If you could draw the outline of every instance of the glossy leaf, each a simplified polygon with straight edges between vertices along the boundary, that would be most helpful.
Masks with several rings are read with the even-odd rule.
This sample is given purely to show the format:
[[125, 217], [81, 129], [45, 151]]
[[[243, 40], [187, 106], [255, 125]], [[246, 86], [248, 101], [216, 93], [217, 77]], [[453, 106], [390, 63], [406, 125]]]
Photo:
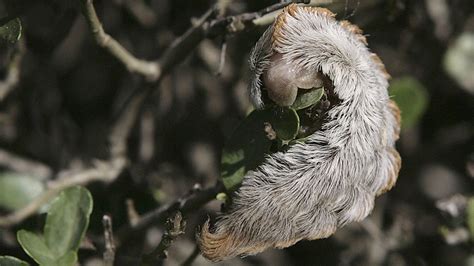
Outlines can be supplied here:
[[71, 250], [67, 252], [67, 253], [57, 260], [57, 264], [61, 266], [63, 265], [66, 266], [71, 266], [75, 265], [78, 259], [77, 256], [77, 252]]
[[18, 241], [28, 255], [41, 265], [52, 266], [74, 266], [77, 260], [77, 250], [88, 226], [89, 221], [89, 217], [92, 211], [92, 197], [87, 189], [80, 187], [72, 187], [61, 192], [53, 201], [48, 211], [43, 235], [39, 235], [25, 230], [20, 230], [17, 234]]
[[298, 133], [299, 128], [300, 126], [300, 122], [299, 117], [297, 113], [294, 109], [290, 108], [277, 108], [272, 111], [270, 118], [271, 123], [272, 127], [276, 133], [278, 138], [284, 141], [288, 141], [294, 139]]
[[255, 110], [241, 123], [233, 133], [227, 143], [223, 151], [221, 159], [221, 177], [224, 185], [227, 190], [234, 190], [239, 186], [246, 172], [256, 168], [263, 160], [266, 153], [268, 153], [271, 145], [271, 140], [266, 136], [265, 127], [265, 123], [270, 121], [270, 112], [267, 110]]
[[19, 18], [16, 18], [11, 20], [0, 26], [0, 38], [10, 42], [14, 43], [20, 39], [21, 37], [22, 31], [22, 27], [21, 22]]
[[30, 265], [28, 263], [14, 257], [8, 256], [0, 256], [0, 265], [3, 266], [26, 266]]
[[300, 124], [299, 117], [294, 109], [286, 107], [275, 107], [262, 110], [254, 110], [237, 128], [229, 139], [223, 151], [221, 159], [221, 177], [226, 189], [232, 191], [238, 187], [247, 171], [254, 169], [262, 163], [266, 154], [270, 152], [272, 141], [265, 130], [266, 125], [271, 125], [271, 130], [273, 130], [279, 140], [285, 142], [289, 141], [295, 138], [298, 132]]
[[46, 244], [43, 237], [34, 233], [24, 230], [20, 230], [17, 234], [17, 238], [20, 244], [27, 254], [36, 261], [39, 265], [56, 265], [55, 258], [51, 251]]
[[44, 191], [44, 185], [41, 181], [36, 178], [29, 176], [11, 172], [0, 173], [0, 207], [10, 210], [15, 210], [21, 208], [30, 202]]
[[301, 90], [304, 92], [298, 94], [296, 99], [292, 106], [291, 107], [296, 110], [300, 110], [316, 104], [320, 101], [324, 94], [324, 88], [313, 88], [315, 89], [307, 90]]
[[67, 189], [59, 194], [59, 195], [52, 203], [47, 216], [44, 231], [44, 236], [47, 246], [49, 247], [56, 258], [62, 257], [69, 251], [77, 251], [78, 248], [88, 226], [89, 221], [89, 217], [92, 211], [92, 197], [89, 192], [89, 191], [81, 187], [73, 187]]
[[397, 104], [401, 111], [401, 115], [402, 119], [401, 123], [402, 129], [407, 129], [412, 127], [416, 125], [424, 113], [427, 107], [429, 99], [427, 91], [423, 85], [419, 81], [414, 78], [410, 77], [402, 77], [404, 78], [395, 79], [391, 84], [389, 92], [392, 98]]

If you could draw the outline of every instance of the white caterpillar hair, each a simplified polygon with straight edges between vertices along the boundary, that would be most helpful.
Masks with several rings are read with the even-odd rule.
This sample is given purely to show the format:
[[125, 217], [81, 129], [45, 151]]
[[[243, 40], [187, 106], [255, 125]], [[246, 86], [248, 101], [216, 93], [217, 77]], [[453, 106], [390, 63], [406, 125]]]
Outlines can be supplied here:
[[[197, 239], [204, 256], [213, 261], [217, 261], [240, 255], [256, 254], [270, 247], [282, 248], [290, 246], [302, 239], [317, 239], [329, 237], [338, 228], [350, 222], [363, 220], [372, 211], [375, 197], [392, 188], [396, 181], [401, 163], [400, 156], [393, 146], [398, 138], [400, 117], [398, 107], [388, 97], [388, 76], [380, 59], [366, 48], [366, 41], [359, 28], [346, 21], [338, 22], [328, 9], [289, 5], [278, 17], [257, 43], [251, 55], [250, 64], [253, 76], [249, 86], [251, 97], [257, 109], [263, 107], [261, 87], [276, 87], [291, 90], [299, 84], [307, 82], [307, 77], [319, 71], [331, 80], [339, 102], [328, 111], [327, 118], [321, 129], [312, 134], [304, 144], [293, 145], [286, 152], [278, 152], [267, 156], [263, 164], [255, 170], [246, 174], [229, 210], [220, 217], [211, 230], [209, 221], [205, 223]], [[292, 94], [282, 98], [281, 105], [291, 104]], [[282, 75], [271, 74], [276, 68]], [[273, 97], [274, 101], [278, 103], [278, 97]]]

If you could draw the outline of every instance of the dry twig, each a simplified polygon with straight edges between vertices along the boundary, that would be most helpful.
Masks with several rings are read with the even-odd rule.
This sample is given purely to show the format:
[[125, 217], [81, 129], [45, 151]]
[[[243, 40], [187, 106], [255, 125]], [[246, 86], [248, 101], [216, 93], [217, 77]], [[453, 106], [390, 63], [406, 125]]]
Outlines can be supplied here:
[[109, 137], [111, 152], [110, 159], [106, 161], [95, 161], [94, 165], [88, 168], [82, 169], [69, 169], [59, 172], [56, 179], [48, 184], [48, 189], [23, 208], [5, 216], [0, 217], [0, 227], [6, 227], [14, 225], [35, 214], [41, 207], [52, 199], [62, 190], [72, 186], [83, 185], [96, 181], [107, 182], [113, 182], [127, 165], [126, 152], [126, 142], [140, 107], [142, 101], [142, 97], [136, 97], [130, 103], [124, 111], [123, 114], [117, 121], [113, 127]]
[[184, 233], [186, 225], [186, 223], [183, 219], [182, 214], [178, 211], [171, 217], [173, 218], [168, 218], [166, 225], [166, 230], [162, 237], [162, 238], [159, 244], [151, 253], [144, 256], [141, 265], [145, 266], [146, 265], [157, 265], [161, 261], [167, 258], [167, 251], [175, 239]]
[[27, 174], [32, 175], [42, 180], [49, 179], [52, 175], [52, 171], [50, 167], [39, 162], [33, 161], [29, 159], [24, 158], [2, 149], [0, 149], [0, 165], [9, 168], [15, 172]]
[[103, 254], [103, 258], [105, 266], [112, 266], [114, 265], [115, 255], [115, 246], [113, 237], [112, 220], [110, 216], [108, 215], [104, 215], [102, 220], [104, 229], [105, 249], [104, 253]]
[[221, 46], [221, 50], [219, 60], [219, 65], [217, 70], [216, 73], [217, 76], [221, 75], [225, 65], [225, 59], [227, 47], [227, 39], [225, 34], [223, 37], [223, 38]]
[[145, 214], [141, 215], [139, 220], [134, 224], [129, 224], [118, 230], [116, 239], [119, 240], [115, 243], [119, 245], [127, 241], [130, 237], [142, 234], [153, 224], [162, 223], [169, 215], [171, 213], [178, 211], [185, 213], [190, 211], [194, 211], [201, 206], [214, 199], [217, 194], [223, 190], [222, 184], [219, 183], [212, 187], [202, 190], [197, 185], [185, 195], [171, 203], [160, 207]]
[[[136, 73], [141, 75], [151, 82], [156, 82], [171, 69], [185, 58], [204, 38], [211, 38], [229, 33], [235, 33], [249, 28], [267, 23], [271, 23], [272, 19], [263, 21], [259, 19], [294, 2], [298, 2], [309, 3], [309, 1], [296, 1], [286, 0], [268, 7], [260, 11], [241, 14], [234, 16], [230, 16], [213, 19], [218, 11], [218, 7], [214, 6], [207, 11], [197, 22], [180, 37], [176, 39], [157, 61], [146, 61], [135, 57], [122, 46], [118, 42], [105, 32], [94, 8], [92, 0], [81, 0], [83, 13], [98, 45], [105, 48], [115, 57], [132, 73]], [[319, 0], [318, 3], [325, 4], [331, 2], [331, 0]]]
[[115, 57], [125, 65], [130, 72], [135, 73], [139, 73], [149, 80], [156, 80], [160, 75], [160, 68], [158, 64], [154, 62], [150, 62], [138, 59], [130, 53], [112, 37], [105, 32], [95, 10], [92, 0], [81, 0], [83, 13], [91, 30], [97, 44], [106, 49]]
[[47, 203], [61, 191], [69, 187], [79, 185], [84, 185], [94, 181], [101, 181], [105, 182], [114, 180], [122, 170], [125, 165], [125, 158], [115, 158], [110, 161], [104, 162], [96, 162], [94, 166], [77, 172], [70, 175], [66, 173], [71, 171], [65, 171], [59, 174], [69, 176], [66, 178], [61, 178], [51, 182], [48, 186], [48, 190], [43, 193], [24, 207], [8, 215], [0, 217], [0, 227], [8, 227], [17, 224], [37, 212], [43, 205]]
[[[241, 14], [240, 15], [214, 18], [217, 12], [217, 7], [213, 6], [180, 37], [176, 39], [157, 61], [153, 62], [144, 61], [136, 58], [127, 51], [109, 35], [105, 33], [98, 18], [91, 0], [81, 0], [83, 7], [83, 13], [98, 44], [106, 49], [121, 61], [131, 73], [137, 73], [143, 75], [153, 85], [147, 86], [146, 90], [134, 95], [129, 104], [134, 106], [126, 109], [135, 110], [133, 114], [123, 110], [122, 116], [129, 118], [121, 120], [133, 121], [138, 112], [139, 107], [146, 97], [165, 74], [186, 58], [189, 53], [204, 39], [237, 32], [266, 23], [272, 23], [268, 19], [262, 22], [261, 18], [294, 2], [286, 0], [268, 7], [260, 11]], [[170, 212], [179, 210], [185, 212], [200, 206], [213, 199], [218, 192], [223, 191], [220, 184], [214, 187], [198, 192], [194, 190], [190, 193], [170, 204], [163, 206], [144, 215], [134, 224], [128, 225], [118, 231], [118, 244], [125, 241], [132, 235], [141, 234], [152, 224], [162, 222]], [[125, 150], [123, 146], [111, 145], [117, 151], [112, 154]], [[317, 2], [326, 3], [331, 2], [331, 0], [320, 0]], [[309, 2], [307, 1], [294, 1], [297, 2]], [[120, 139], [124, 139], [123, 135]]]

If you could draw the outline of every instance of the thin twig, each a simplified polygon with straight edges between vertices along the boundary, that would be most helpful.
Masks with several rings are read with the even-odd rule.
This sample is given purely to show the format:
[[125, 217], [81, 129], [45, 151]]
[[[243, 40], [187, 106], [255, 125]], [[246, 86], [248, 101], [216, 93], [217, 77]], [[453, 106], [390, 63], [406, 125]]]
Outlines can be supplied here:
[[14, 225], [35, 214], [42, 206], [48, 202], [62, 190], [69, 187], [79, 185], [85, 185], [95, 181], [99, 181], [109, 183], [115, 180], [126, 166], [128, 162], [126, 158], [126, 141], [139, 111], [141, 102], [144, 101], [142, 97], [135, 97], [123, 112], [122, 116], [117, 120], [112, 129], [109, 137], [111, 154], [109, 160], [105, 161], [96, 161], [92, 167], [81, 169], [69, 169], [59, 172], [56, 179], [48, 184], [48, 189], [24, 207], [8, 215], [0, 217], [0, 227], [6, 227]]
[[[87, 21], [97, 43], [106, 49], [114, 56], [125, 65], [128, 70], [132, 73], [137, 73], [143, 75], [148, 81], [157, 82], [166, 73], [176, 65], [186, 58], [197, 45], [205, 38], [211, 38], [228, 33], [233, 33], [241, 31], [257, 25], [254, 23], [258, 18], [289, 5], [292, 1], [288, 0], [270, 6], [258, 12], [245, 13], [240, 15], [223, 17], [211, 20], [218, 11], [216, 5], [211, 8], [189, 29], [180, 37], [173, 42], [157, 62], [141, 60], [135, 57], [122, 46], [118, 42], [105, 32], [94, 8], [92, 0], [81, 0], [82, 4], [83, 13]], [[327, 3], [332, 0], [320, 0], [317, 2]], [[308, 2], [306, 1], [293, 1], [295, 2]]]
[[[212, 7], [204, 14], [181, 36], [175, 40], [157, 61], [161, 71], [153, 82], [143, 91], [136, 91], [132, 93], [132, 97], [140, 97], [144, 100], [156, 88], [162, 77], [166, 74], [178, 64], [184, 60], [205, 38], [211, 38], [232, 33], [236, 33], [252, 27], [259, 26], [273, 22], [274, 15], [271, 19], [265, 19], [263, 22], [259, 19], [270, 13], [289, 5], [293, 1], [287, 0], [282, 3], [275, 4], [257, 12], [244, 13], [239, 15], [214, 18], [219, 9], [215, 6]], [[327, 3], [332, 2], [332, 0], [316, 0], [315, 2]], [[308, 2], [306, 1], [294, 1], [297, 2]]]
[[164, 52], [162, 56], [158, 61], [162, 68], [162, 75], [167, 73], [175, 66], [186, 58], [191, 52], [206, 36], [210, 32], [212, 28], [209, 23], [208, 20], [213, 17], [216, 11], [216, 7], [212, 7], [201, 16], [194, 25], [190, 28], [181, 36], [174, 40], [168, 49]]
[[167, 220], [166, 227], [167, 227], [158, 246], [150, 253], [144, 256], [141, 265], [145, 266], [146, 265], [156, 265], [160, 262], [167, 258], [167, 251], [170, 247], [176, 238], [185, 233], [186, 223], [181, 214], [178, 210], [172, 217]]
[[347, 14], [348, 1], [346, 0], [345, 9], [343, 19], [346, 20], [354, 16], [356, 13], [360, 5], [360, 1], [357, 1], [357, 5], [355, 7], [351, 12], [351, 14]]
[[8, 227], [19, 223], [30, 216], [36, 213], [43, 205], [47, 203], [61, 191], [66, 188], [78, 185], [84, 185], [94, 181], [110, 182], [115, 179], [125, 166], [125, 158], [115, 158], [110, 161], [102, 162], [97, 161], [94, 166], [74, 173], [68, 174], [70, 171], [66, 171], [59, 173], [60, 177], [64, 175], [68, 178], [58, 178], [57, 180], [53, 181], [48, 184], [48, 190], [40, 195], [21, 209], [18, 210], [5, 216], [0, 216], [0, 227]]
[[132, 199], [127, 199], [126, 202], [126, 207], [129, 224], [133, 226], [136, 225], [137, 221], [139, 221], [140, 217], [135, 207], [134, 202]]
[[151, 225], [164, 222], [171, 212], [180, 211], [185, 214], [190, 211], [194, 211], [214, 198], [218, 193], [223, 191], [223, 187], [221, 183], [219, 183], [214, 186], [203, 190], [196, 186], [189, 192], [185, 195], [171, 203], [167, 204], [140, 216], [140, 219], [133, 225], [126, 225], [117, 231], [116, 242], [117, 245], [121, 245], [122, 243], [127, 242], [130, 237], [139, 235], [144, 233]]
[[225, 61], [227, 44], [227, 39], [225, 34], [223, 37], [223, 38], [221, 46], [220, 58], [219, 59], [219, 64], [218, 68], [216, 72], [216, 75], [219, 76], [221, 75], [225, 65]]
[[103, 258], [105, 266], [112, 266], [114, 265], [115, 255], [115, 246], [113, 237], [112, 220], [110, 216], [108, 215], [104, 215], [102, 220], [104, 229], [105, 250], [103, 254]]
[[8, 151], [0, 149], [0, 165], [9, 169], [15, 172], [31, 175], [39, 179], [44, 180], [51, 178], [52, 174], [52, 169], [46, 165], [42, 163], [38, 162], [25, 158], [23, 158]]
[[[203, 39], [210, 38], [230, 33], [235, 33], [259, 25], [254, 22], [260, 18], [272, 12], [289, 5], [292, 1], [287, 0], [268, 7], [258, 12], [245, 13], [238, 15], [212, 19], [216, 14], [216, 6], [211, 8], [180, 37], [174, 41], [157, 62], [148, 62], [136, 58], [127, 51], [109, 35], [105, 33], [95, 11], [91, 0], [81, 0], [85, 16], [98, 44], [109, 50], [111, 54], [117, 57], [127, 68], [131, 72], [144, 75], [152, 84], [144, 91], [132, 94], [132, 99], [126, 106], [133, 105], [134, 113], [127, 112], [128, 108], [122, 111], [123, 120], [134, 121], [134, 117], [138, 112], [139, 107], [149, 93], [155, 88], [161, 77], [186, 58]], [[150, 225], [162, 222], [168, 217], [169, 213], [179, 210], [184, 213], [199, 207], [213, 199], [217, 194], [223, 190], [221, 183], [215, 186], [201, 191], [193, 191], [172, 203], [168, 204], [141, 216], [139, 221], [134, 224], [130, 224], [118, 230], [116, 245], [127, 241], [132, 235], [143, 234]], [[121, 141], [120, 145], [111, 145], [114, 149], [113, 154], [123, 154], [125, 144]], [[118, 134], [118, 138], [122, 140], [127, 138]], [[117, 136], [113, 134], [111, 139], [112, 143]], [[326, 3], [332, 0], [318, 0]]]
[[145, 95], [141, 94], [131, 99], [131, 100], [125, 107], [120, 116], [113, 126], [109, 137], [109, 141], [111, 157], [125, 157], [127, 149], [127, 140], [129, 136], [131, 130], [135, 122], [141, 107], [142, 102], [144, 101]]
[[115, 57], [124, 64], [131, 73], [137, 73], [143, 75], [148, 81], [156, 81], [160, 76], [161, 71], [159, 65], [155, 62], [150, 62], [143, 60], [137, 58], [127, 51], [124, 47], [108, 34], [104, 30], [95, 10], [92, 0], [81, 0], [83, 13], [91, 30], [97, 44], [110, 52]]

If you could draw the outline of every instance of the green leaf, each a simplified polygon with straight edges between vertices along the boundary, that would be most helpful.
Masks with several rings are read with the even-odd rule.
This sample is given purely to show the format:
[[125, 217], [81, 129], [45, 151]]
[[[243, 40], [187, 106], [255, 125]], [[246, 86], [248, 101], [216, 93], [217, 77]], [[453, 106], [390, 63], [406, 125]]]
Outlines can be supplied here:
[[89, 221], [89, 217], [92, 211], [93, 205], [92, 197], [87, 189], [80, 187], [74, 187], [63, 190], [53, 202], [48, 212], [44, 229], [44, 237], [46, 244], [50, 249], [55, 258], [60, 258], [70, 251], [76, 252], [88, 226]]
[[468, 200], [467, 211], [467, 223], [469, 231], [470, 231], [471, 238], [474, 242], [474, 197], [472, 197]]
[[290, 108], [275, 108], [272, 112], [270, 119], [272, 127], [276, 133], [278, 138], [282, 140], [287, 141], [294, 139], [298, 133], [299, 128], [300, 126], [300, 122], [299, 117], [297, 113], [294, 109]]
[[50, 265], [52, 266], [57, 265], [55, 261], [54, 256], [51, 251], [46, 244], [44, 238], [41, 236], [25, 230], [21, 230], [17, 232], [17, 238], [20, 244], [27, 254], [36, 261], [39, 265]]
[[264, 159], [265, 154], [268, 153], [271, 145], [271, 140], [266, 136], [265, 127], [265, 123], [270, 121], [270, 114], [272, 113], [267, 110], [254, 110], [237, 128], [233, 133], [227, 143], [223, 151], [221, 159], [221, 178], [226, 189], [230, 191], [236, 189], [240, 184], [246, 172], [256, 168]]
[[298, 94], [296, 99], [292, 106], [291, 107], [296, 110], [299, 110], [304, 109], [310, 106], [314, 105], [319, 102], [324, 94], [324, 88], [313, 88], [315, 89], [307, 90], [303, 90], [302, 89], [303, 93]]
[[474, 255], [471, 255], [466, 258], [465, 266], [474, 266]]
[[465, 31], [456, 38], [449, 46], [445, 54], [444, 59], [444, 68], [447, 73], [464, 89], [474, 95], [474, 77], [473, 73], [474, 65], [474, 32]]
[[61, 266], [74, 266], [76, 263], [78, 258], [77, 257], [77, 252], [71, 250], [67, 252], [63, 257], [59, 258], [57, 264]]
[[407, 129], [412, 127], [417, 124], [424, 113], [427, 107], [428, 103], [428, 94], [426, 89], [417, 79], [410, 77], [402, 77], [404, 78], [395, 79], [391, 84], [389, 92], [393, 99], [397, 104], [401, 111], [401, 115], [402, 119], [401, 123], [402, 129]]
[[19, 209], [23, 207], [34, 199], [43, 192], [45, 187], [43, 183], [36, 178], [29, 176], [11, 172], [0, 173], [0, 207], [10, 210], [14, 210]]
[[281, 140], [283, 144], [295, 138], [298, 133], [300, 122], [298, 114], [293, 108], [283, 107], [273, 107], [262, 110], [254, 110], [238, 127], [233, 133], [226, 145], [223, 151], [221, 159], [221, 178], [226, 189], [230, 191], [235, 190], [241, 183], [247, 171], [255, 169], [263, 162], [265, 155], [269, 153], [272, 142], [271, 137], [267, 136], [268, 132], [265, 131], [266, 126], [269, 124], [279, 140]]
[[25, 230], [20, 230], [17, 234], [18, 241], [28, 255], [41, 265], [50, 266], [74, 266], [77, 260], [77, 250], [88, 226], [89, 221], [89, 217], [92, 211], [92, 197], [87, 189], [80, 187], [72, 187], [61, 192], [52, 203], [49, 209], [43, 235], [38, 235]]
[[1, 26], [0, 27], [0, 38], [10, 42], [14, 43], [20, 39], [21, 37], [22, 31], [22, 27], [21, 22], [19, 18], [15, 18], [7, 22]]
[[14, 257], [10, 256], [0, 256], [0, 265], [3, 266], [29, 266], [29, 264], [28, 263]]

